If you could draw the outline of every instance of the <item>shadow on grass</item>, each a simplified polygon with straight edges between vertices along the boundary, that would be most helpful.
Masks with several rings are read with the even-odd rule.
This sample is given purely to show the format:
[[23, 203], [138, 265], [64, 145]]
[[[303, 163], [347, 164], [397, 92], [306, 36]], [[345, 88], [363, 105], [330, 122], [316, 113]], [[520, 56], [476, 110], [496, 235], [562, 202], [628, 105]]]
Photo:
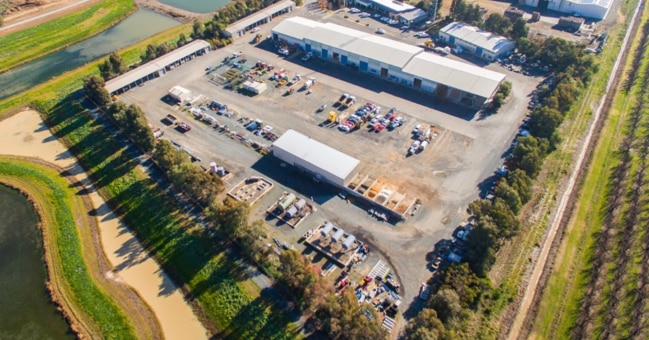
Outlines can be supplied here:
[[[228, 251], [229, 245], [207, 236], [208, 231], [191, 216], [181, 212], [181, 206], [168, 191], [162, 174], [154, 170], [151, 178], [140, 177], [136, 172], [137, 161], [133, 152], [128, 150], [110, 133], [111, 129], [94, 121], [75, 100], [79, 94], [71, 94], [48, 110], [47, 121], [57, 137], [65, 139], [71, 151], [87, 171], [96, 188], [101, 189], [107, 205], [98, 207], [89, 213], [103, 219], [110, 219], [110, 209], [127, 224], [138, 240], [131, 238], [120, 247], [117, 254], [122, 260], [116, 269], [121, 270], [141, 262], [145, 257], [141, 248], [136, 246], [138, 241], [148, 253], [154, 255], [176, 287], [190, 288], [189, 300], [197, 299], [208, 318], [232, 338], [264, 338], [290, 339], [296, 336], [290, 332], [291, 319], [281, 306], [281, 300], [271, 299], [272, 294], [263, 292], [257, 299], [252, 299], [241, 283], [248, 280], [245, 268], [239, 266]], [[158, 294], [165, 295], [172, 293], [175, 288], [164, 276]], [[120, 233], [128, 232], [125, 227]]]

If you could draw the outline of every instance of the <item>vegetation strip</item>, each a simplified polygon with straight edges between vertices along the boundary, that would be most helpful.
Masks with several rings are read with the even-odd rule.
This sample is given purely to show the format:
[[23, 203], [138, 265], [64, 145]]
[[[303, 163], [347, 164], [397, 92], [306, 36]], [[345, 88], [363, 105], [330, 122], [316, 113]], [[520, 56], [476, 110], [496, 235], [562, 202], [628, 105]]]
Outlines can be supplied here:
[[[610, 236], [601, 236], [596, 243], [584, 236], [596, 231], [594, 226], [607, 225], [606, 223], [597, 224], [600, 218], [608, 218], [606, 214], [602, 214], [597, 207], [607, 203], [600, 194], [605, 172], [601, 169], [607, 168], [611, 157], [610, 149], [618, 130], [615, 126], [618, 118], [616, 114], [609, 115], [608, 122], [609, 127], [605, 127], [591, 166], [588, 176], [584, 182], [584, 187], [580, 197], [585, 198], [580, 203], [576, 221], [572, 221], [569, 228], [573, 228], [565, 241], [568, 245], [550, 280], [547, 289], [542, 294], [542, 299], [537, 318], [535, 330], [545, 337], [562, 337], [567, 335], [567, 331], [574, 323], [574, 317], [582, 312], [585, 303], [593, 304], [594, 297], [588, 296], [597, 292], [594, 287], [591, 293], [578, 290], [588, 282], [588, 276], [600, 277], [596, 271], [597, 263], [590, 266], [584, 256], [598, 250], [597, 243]], [[574, 332], [583, 332], [586, 328], [591, 329], [589, 320], [584, 316], [580, 327], [575, 328]], [[586, 267], [593, 268], [589, 274], [576, 277], [578, 269]], [[627, 172], [625, 166], [617, 167], [617, 174], [622, 175]], [[608, 194], [615, 197], [617, 188], [609, 186]], [[552, 305], [553, 310], [549, 313], [545, 313], [544, 305]], [[612, 211], [619, 210], [615, 205], [608, 204], [607, 210]], [[612, 276], [614, 272], [609, 272], [608, 281]], [[610, 177], [611, 180], [616, 177], [614, 172]], [[601, 233], [597, 230], [597, 234], [605, 234], [605, 230]], [[623, 196], [621, 204], [625, 205]], [[582, 293], [585, 300], [581, 300]], [[622, 113], [627, 109], [622, 108]], [[606, 261], [598, 261], [605, 264]], [[625, 251], [622, 247], [618, 249]]]
[[117, 23], [137, 9], [133, 0], [104, 0], [99, 3], [81, 11], [58, 18], [33, 27], [0, 37], [0, 74], [10, 69], [59, 50], [97, 34]]
[[136, 339], [135, 331], [128, 319], [108, 294], [101, 290], [93, 280], [84, 261], [82, 248], [72, 208], [76, 199], [74, 190], [70, 187], [70, 183], [60, 176], [59, 172], [45, 166], [32, 163], [23, 159], [1, 156], [0, 161], [0, 181], [9, 185], [20, 189], [23, 193], [27, 193], [38, 210], [44, 235], [49, 235], [45, 243], [48, 261], [48, 267], [52, 290], [57, 293], [58, 302], [63, 304], [66, 315], [70, 318], [73, 330], [89, 337], [101, 334], [107, 338], [122, 339]]

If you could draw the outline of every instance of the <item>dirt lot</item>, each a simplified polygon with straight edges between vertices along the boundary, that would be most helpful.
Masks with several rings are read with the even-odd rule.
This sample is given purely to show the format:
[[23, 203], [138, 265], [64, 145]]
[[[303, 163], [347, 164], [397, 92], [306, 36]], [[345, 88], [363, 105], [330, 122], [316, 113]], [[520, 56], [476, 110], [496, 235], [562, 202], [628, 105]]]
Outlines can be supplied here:
[[[312, 197], [317, 211], [294, 230], [281, 224], [270, 227], [285, 241], [294, 242], [307, 230], [326, 220], [334, 221], [373, 247], [394, 269], [404, 289], [406, 308], [415, 298], [420, 283], [429, 277], [427, 255], [439, 239], [450, 237], [452, 230], [466, 217], [464, 211], [467, 204], [478, 196], [478, 185], [502, 163], [502, 156], [517, 133], [519, 124], [526, 112], [527, 96], [540, 80], [512, 73], [495, 64], [486, 67], [506, 74], [513, 85], [514, 98], [497, 114], [483, 117], [465, 108], [435, 104], [430, 97], [418, 94], [406, 88], [315, 59], [303, 62], [300, 55], [281, 58], [274, 51], [274, 46], [266, 41], [255, 47], [245, 37], [226, 48], [209, 53], [160, 78], [124, 94], [121, 99], [128, 103], [136, 103], [144, 109], [151, 123], [164, 129], [165, 137], [176, 141], [200, 156], [205, 166], [212, 160], [225, 165], [235, 176], [225, 184], [228, 189], [246, 176], [262, 175], [277, 184], [274, 189], [253, 206], [252, 212], [260, 217], [276, 195], [285, 190], [294, 190], [306, 197]], [[175, 85], [186, 87], [195, 95], [201, 94], [226, 104], [241, 116], [260, 119], [274, 127], [273, 132], [279, 134], [291, 128], [362, 160], [362, 171], [395, 184], [401, 189], [423, 201], [423, 208], [408, 221], [395, 224], [382, 223], [370, 217], [360, 205], [348, 204], [336, 196], [337, 190], [315, 183], [291, 168], [283, 168], [273, 157], [263, 157], [249, 148], [160, 100]], [[285, 88], [277, 89], [269, 83], [269, 90], [261, 95], [251, 97], [228, 90], [212, 82], [205, 74], [206, 67], [216, 65], [234, 52], [243, 52], [249, 66], [260, 60], [301, 76], [317, 78], [311, 95], [299, 91], [284, 97]], [[343, 91], [358, 97], [354, 110], [361, 104], [369, 101], [383, 107], [382, 113], [394, 106], [406, 120], [406, 124], [392, 132], [373, 133], [363, 129], [348, 134], [318, 125], [326, 119], [326, 114]], [[419, 41], [410, 33], [404, 33], [370, 19], [364, 19], [371, 27], [345, 19], [343, 12], [329, 13], [309, 9], [309, 5], [290, 14], [343, 24], [359, 29], [375, 30], [379, 26], [385, 28], [387, 36], [413, 43]], [[406, 152], [411, 142], [411, 130], [417, 124], [433, 124], [443, 132], [422, 154], [406, 157]], [[167, 113], [177, 114], [193, 128], [184, 135], [161, 122]], [[235, 119], [216, 116], [220, 123], [261, 143], [271, 144], [247, 131]], [[263, 26], [261, 34], [267, 37], [273, 25]], [[316, 109], [323, 104], [329, 105], [323, 113], [316, 113]], [[228, 70], [224, 67], [212, 72], [218, 75]]]

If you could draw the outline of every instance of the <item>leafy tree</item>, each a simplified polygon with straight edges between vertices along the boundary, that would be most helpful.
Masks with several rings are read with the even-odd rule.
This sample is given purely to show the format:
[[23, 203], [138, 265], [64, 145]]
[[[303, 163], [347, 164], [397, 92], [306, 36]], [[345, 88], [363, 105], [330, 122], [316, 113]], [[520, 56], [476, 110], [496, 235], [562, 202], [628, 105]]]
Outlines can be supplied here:
[[156, 47], [155, 56], [157, 57], [155, 58], [160, 57], [166, 54], [170, 51], [173, 50], [173, 47], [166, 42], [164, 42]]
[[562, 122], [564, 118], [561, 112], [553, 108], [543, 105], [533, 110], [530, 115], [529, 130], [532, 135], [542, 138], [549, 138], [559, 126]]
[[495, 196], [502, 199], [505, 203], [511, 210], [514, 214], [518, 214], [522, 206], [521, 200], [516, 190], [514, 190], [507, 182], [503, 181], [496, 186], [495, 192]]
[[304, 257], [297, 251], [293, 249], [290, 249], [282, 252], [279, 258], [280, 264], [279, 269], [280, 279], [289, 290], [295, 294], [303, 306], [307, 305], [305, 298], [305, 288], [309, 287], [315, 283], [318, 277], [310, 267], [309, 260]]
[[110, 94], [104, 89], [105, 84], [103, 79], [97, 76], [92, 76], [83, 79], [83, 87], [86, 94], [92, 101], [100, 107], [104, 107], [108, 106], [111, 102]]
[[156, 51], [157, 53], [157, 48], [154, 44], [149, 44], [147, 47], [146, 51], [141, 55], [141, 62], [144, 63], [153, 60], [157, 57]]
[[504, 238], [510, 238], [516, 234], [520, 227], [520, 222], [517, 217], [515, 213], [511, 210], [507, 203], [501, 198], [497, 197], [494, 202], [491, 210], [489, 211], [488, 216], [492, 219], [494, 223], [497, 227], [499, 232], [497, 236]]
[[512, 87], [512, 83], [509, 81], [504, 81], [500, 83], [499, 87], [498, 92], [503, 94], [505, 97], [509, 97], [509, 96], [511, 93]]
[[249, 208], [248, 203], [236, 201], [228, 197], [223, 202], [220, 206], [217, 214], [218, 228], [222, 235], [226, 237], [235, 238], [239, 236], [239, 232], [243, 226], [247, 225], [249, 214]]
[[533, 150], [523, 155], [520, 161], [519, 168], [526, 172], [527, 175], [531, 178], [536, 178], [542, 167], [543, 159], [545, 155], [541, 154], [539, 150]]
[[458, 294], [453, 289], [442, 289], [432, 296], [428, 302], [427, 307], [433, 309], [436, 313], [440, 321], [449, 328], [456, 328], [462, 316], [462, 308]]
[[185, 34], [183, 33], [182, 32], [179, 36], [179, 38], [176, 43], [177, 46], [180, 47], [185, 45], [186, 43], [187, 45], [187, 40]]
[[487, 216], [478, 221], [471, 232], [469, 233], [466, 245], [465, 260], [469, 263], [469, 267], [480, 277], [485, 277], [496, 260], [495, 254], [499, 246], [498, 236], [499, 232], [491, 217]]
[[574, 81], [563, 81], [558, 84], [556, 88], [553, 92], [557, 94], [558, 98], [559, 110], [562, 111], [568, 111], [571, 106], [577, 99], [579, 92], [577, 85]]
[[510, 31], [512, 27], [512, 23], [509, 19], [498, 13], [493, 13], [488, 16], [483, 25], [483, 28], [488, 31], [498, 35], [509, 35], [509, 31]]
[[443, 270], [441, 271], [442, 285], [441, 289], [453, 289], [459, 296], [461, 305], [464, 307], [472, 307], [476, 305], [482, 293], [486, 292], [490, 287], [489, 281], [486, 279], [481, 279], [472, 271], [470, 269], [467, 263], [460, 264], [452, 264]]
[[[513, 151], [513, 161], [516, 163], [521, 163], [525, 155], [535, 152], [544, 157], [549, 149], [549, 144], [547, 140], [542, 138], [537, 138], [533, 136], [521, 136], [516, 139], [518, 143]], [[529, 176], [533, 178], [535, 176]]]
[[[354, 339], [363, 340], [368, 340], [385, 339], [387, 335], [385, 329], [378, 323], [378, 317], [374, 308], [366, 303], [362, 303], [359, 305], [353, 289], [347, 289], [339, 296], [329, 295], [326, 304], [317, 311], [316, 315], [324, 324], [324, 329], [328, 334], [331, 339], [338, 340]], [[365, 313], [370, 314], [369, 318]]]
[[126, 71], [126, 67], [123, 63], [121, 56], [115, 52], [114, 52], [109, 55], [108, 61], [110, 65], [111, 73], [115, 76], [119, 75], [125, 72]]
[[511, 33], [510, 35], [514, 40], [518, 40], [522, 38], [527, 38], [527, 37], [529, 33], [529, 29], [526, 22], [524, 18], [518, 18], [513, 24], [511, 29]]
[[405, 330], [406, 338], [412, 340], [432, 340], [445, 339], [446, 334], [446, 330], [443, 323], [440, 320], [435, 310], [430, 308], [424, 308], [420, 313], [409, 322]]
[[204, 25], [200, 22], [197, 20], [195, 20], [193, 24], [193, 30], [191, 34], [191, 37], [194, 39], [202, 39], [204, 34]]
[[153, 159], [156, 164], [166, 172], [171, 170], [175, 166], [185, 162], [189, 163], [190, 160], [188, 155], [176, 149], [169, 141], [165, 140], [161, 140], [158, 144], [154, 153], [153, 154]]
[[531, 197], [532, 180], [523, 170], [519, 169], [514, 170], [509, 172], [507, 176], [507, 183], [517, 192], [520, 199], [523, 204], [529, 201]]

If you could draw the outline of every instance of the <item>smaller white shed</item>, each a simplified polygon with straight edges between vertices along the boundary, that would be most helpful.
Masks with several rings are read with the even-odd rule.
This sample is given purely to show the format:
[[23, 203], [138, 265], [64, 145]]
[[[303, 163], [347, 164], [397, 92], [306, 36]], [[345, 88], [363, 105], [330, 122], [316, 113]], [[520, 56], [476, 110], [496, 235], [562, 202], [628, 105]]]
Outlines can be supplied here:
[[168, 95], [173, 99], [179, 102], [183, 102], [191, 99], [191, 91], [183, 87], [179, 86], [174, 86], [168, 91]]
[[265, 83], [254, 81], [245, 81], [242, 85], [243, 89], [251, 92], [255, 94], [260, 94], [267, 90], [267, 86]]

